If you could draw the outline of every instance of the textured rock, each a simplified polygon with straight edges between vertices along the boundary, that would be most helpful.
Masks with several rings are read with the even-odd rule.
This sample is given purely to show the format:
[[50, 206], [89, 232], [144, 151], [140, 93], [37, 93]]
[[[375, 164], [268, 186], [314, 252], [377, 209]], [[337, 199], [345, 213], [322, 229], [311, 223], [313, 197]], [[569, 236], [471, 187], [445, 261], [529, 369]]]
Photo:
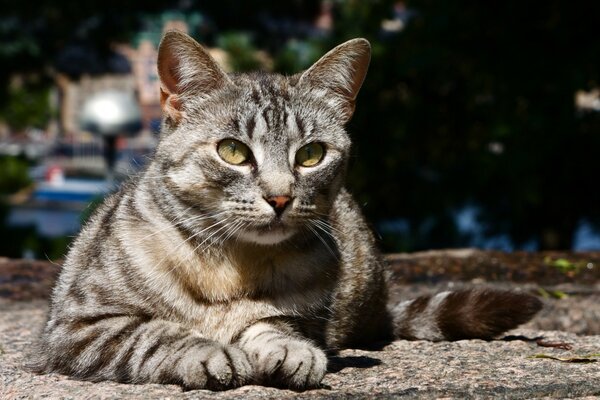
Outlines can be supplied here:
[[323, 382], [323, 388], [300, 393], [257, 386], [249, 386], [224, 392], [194, 391], [184, 392], [176, 385], [127, 385], [110, 382], [92, 383], [72, 380], [60, 375], [37, 376], [23, 369], [26, 354], [30, 349], [30, 344], [44, 320], [45, 306], [44, 301], [24, 302], [4, 302], [0, 303], [0, 342], [2, 349], [0, 356], [0, 399], [43, 398], [97, 398], [110, 399], [133, 398], [168, 398], [172, 399], [215, 398], [231, 399], [248, 398], [367, 398], [393, 396], [403, 398], [426, 398], [443, 397], [466, 398], [492, 397], [496, 398], [577, 397], [600, 395], [600, 362], [588, 363], [569, 363], [548, 359], [532, 359], [527, 357], [541, 353], [558, 356], [584, 355], [600, 352], [600, 336], [578, 336], [566, 333], [520, 330], [512, 333], [532, 338], [543, 336], [546, 342], [563, 342], [572, 344], [572, 350], [541, 347], [534, 341], [515, 340], [486, 342], [479, 340], [434, 343], [419, 341], [395, 341], [379, 351], [347, 350], [330, 360], [330, 370]]
[[[531, 322], [521, 329], [511, 333], [511, 340], [484, 341], [478, 340], [439, 343], [396, 341], [378, 351], [346, 350], [330, 360], [329, 370], [320, 389], [300, 392], [255, 386], [248, 386], [224, 392], [196, 391], [183, 392], [177, 385], [127, 385], [110, 382], [93, 383], [73, 380], [57, 374], [39, 376], [29, 373], [23, 367], [35, 339], [44, 322], [47, 305], [46, 297], [60, 267], [48, 263], [0, 260], [0, 399], [61, 398], [145, 399], [150, 398], [190, 399], [213, 398], [353, 398], [395, 397], [402, 398], [567, 398], [600, 396], [600, 357], [590, 357], [596, 362], [574, 363], [529, 357], [540, 353], [560, 357], [570, 357], [600, 353], [600, 255], [596, 253], [511, 254], [468, 250], [391, 256], [392, 283], [391, 296], [393, 300], [411, 298], [421, 294], [467, 286], [488, 285], [545, 295], [546, 308]], [[575, 268], [564, 271], [553, 267], [552, 261], [567, 257]], [[557, 345], [571, 344], [570, 350], [541, 346]], [[569, 330], [586, 336], [550, 330]]]

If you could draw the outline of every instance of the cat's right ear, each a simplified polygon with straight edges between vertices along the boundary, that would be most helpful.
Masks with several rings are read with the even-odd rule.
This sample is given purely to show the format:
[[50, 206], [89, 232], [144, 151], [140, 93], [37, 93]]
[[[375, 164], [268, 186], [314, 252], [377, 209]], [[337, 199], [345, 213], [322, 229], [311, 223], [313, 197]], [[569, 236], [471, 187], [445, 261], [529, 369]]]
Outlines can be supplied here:
[[158, 51], [158, 73], [160, 80], [161, 107], [166, 118], [178, 123], [183, 116], [185, 99], [191, 97], [201, 98], [209, 97], [212, 93], [230, 82], [229, 78], [210, 54], [197, 42], [185, 33], [178, 31], [170, 31], [165, 33], [160, 43]]
[[338, 110], [343, 121], [347, 122], [351, 117], [354, 111], [356, 98], [364, 80], [369, 66], [371, 50], [370, 44], [366, 39], [358, 38], [348, 41], [336, 47], [326, 54], [301, 75], [299, 84], [310, 88], [319, 95], [326, 94], [326, 99], [334, 108]]

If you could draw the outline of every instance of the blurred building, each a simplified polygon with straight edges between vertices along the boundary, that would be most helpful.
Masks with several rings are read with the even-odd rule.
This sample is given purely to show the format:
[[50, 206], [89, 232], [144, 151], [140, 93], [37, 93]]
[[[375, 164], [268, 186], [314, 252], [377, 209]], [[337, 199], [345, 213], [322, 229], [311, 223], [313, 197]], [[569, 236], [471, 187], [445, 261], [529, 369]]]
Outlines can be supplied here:
[[[143, 27], [132, 39], [130, 43], [122, 43], [114, 46], [114, 52], [126, 62], [128, 66], [123, 66], [123, 61], [114, 64], [119, 65], [116, 70], [108, 68], [104, 74], [93, 74], [79, 71], [75, 73], [63, 72], [57, 74], [57, 84], [61, 92], [60, 111], [62, 128], [65, 135], [77, 135], [84, 134], [78, 127], [78, 119], [81, 106], [85, 99], [101, 90], [113, 89], [134, 92], [141, 106], [143, 119], [143, 130], [158, 132], [161, 117], [159, 80], [156, 67], [159, 43], [163, 33], [169, 30], [179, 30], [190, 34], [195, 37], [202, 36], [201, 32], [206, 24], [202, 15], [196, 12], [185, 14], [181, 12], [170, 11], [154, 16], [145, 16]], [[210, 50], [217, 61], [227, 69], [226, 55], [218, 49]]]
[[110, 73], [98, 76], [83, 75], [80, 79], [72, 79], [68, 76], [59, 72], [56, 76], [56, 82], [60, 95], [60, 122], [63, 136], [68, 138], [72, 137], [82, 141], [86, 141], [90, 139], [88, 133], [81, 131], [80, 124], [80, 115], [84, 102], [97, 93], [109, 90], [116, 90], [131, 93], [135, 93], [137, 89], [134, 74], [114, 74]]
[[157, 44], [149, 37], [140, 40], [136, 47], [130, 44], [118, 46], [118, 51], [125, 55], [131, 64], [132, 70], [131, 78], [140, 106], [142, 114], [142, 123], [145, 130], [157, 132], [160, 125], [161, 112], [160, 105], [160, 89], [158, 76], [156, 67], [157, 51]]
[[[58, 71], [55, 78], [58, 93], [57, 107], [59, 111], [59, 141], [65, 150], [58, 153], [59, 162], [65, 169], [88, 170], [96, 173], [104, 169], [104, 161], [102, 157], [102, 140], [81, 128], [81, 115], [83, 106], [87, 100], [96, 94], [106, 91], [118, 91], [133, 95], [138, 100], [142, 117], [142, 129], [137, 137], [119, 140], [119, 149], [141, 153], [149, 153], [156, 144], [156, 135], [160, 128], [161, 117], [159, 80], [156, 67], [157, 51], [163, 32], [174, 29], [192, 33], [200, 29], [204, 22], [200, 14], [194, 12], [189, 15], [178, 12], [166, 12], [157, 16], [148, 16], [144, 18], [144, 28], [134, 36], [130, 43], [115, 44], [109, 57], [101, 57], [94, 53], [94, 49], [86, 49], [79, 46], [68, 48], [59, 56]], [[128, 167], [122, 165], [121, 170]]]
[[[196, 12], [189, 14], [178, 12], [166, 12], [156, 17], [148, 17], [146, 21], [146, 28], [135, 36], [132, 43], [119, 46], [117, 50], [128, 59], [132, 68], [133, 77], [141, 109], [144, 129], [154, 132], [158, 132], [161, 118], [160, 97], [160, 84], [156, 64], [159, 43], [164, 32], [171, 30], [178, 30], [190, 34], [195, 37], [202, 36], [201, 32], [206, 23], [202, 15]], [[226, 68], [226, 55], [220, 49], [212, 49], [211, 53], [220, 64]]]

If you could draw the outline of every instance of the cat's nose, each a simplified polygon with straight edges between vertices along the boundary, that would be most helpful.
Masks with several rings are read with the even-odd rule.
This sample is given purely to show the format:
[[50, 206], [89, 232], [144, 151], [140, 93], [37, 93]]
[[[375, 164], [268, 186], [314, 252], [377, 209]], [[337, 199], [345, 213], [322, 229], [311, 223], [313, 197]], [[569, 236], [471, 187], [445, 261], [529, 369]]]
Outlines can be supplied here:
[[285, 196], [279, 195], [281, 196], [271, 196], [265, 197], [265, 199], [269, 205], [271, 205], [277, 214], [277, 215], [281, 215], [287, 206], [288, 206], [292, 199], [290, 196]]

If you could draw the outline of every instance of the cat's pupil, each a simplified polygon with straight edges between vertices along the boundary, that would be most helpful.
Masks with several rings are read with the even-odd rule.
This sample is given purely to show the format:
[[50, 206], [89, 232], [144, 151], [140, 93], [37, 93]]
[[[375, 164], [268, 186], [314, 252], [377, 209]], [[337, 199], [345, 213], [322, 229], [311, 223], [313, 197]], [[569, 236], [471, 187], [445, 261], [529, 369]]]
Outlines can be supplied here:
[[223, 160], [229, 163], [234, 165], [238, 165], [247, 161], [250, 155], [250, 151], [248, 147], [242, 143], [234, 139], [226, 139], [218, 144], [217, 149], [218, 153]]
[[311, 167], [315, 165], [321, 161], [323, 157], [324, 153], [324, 147], [319, 143], [315, 142], [306, 145], [299, 150], [296, 155], [296, 163], [304, 167]]

